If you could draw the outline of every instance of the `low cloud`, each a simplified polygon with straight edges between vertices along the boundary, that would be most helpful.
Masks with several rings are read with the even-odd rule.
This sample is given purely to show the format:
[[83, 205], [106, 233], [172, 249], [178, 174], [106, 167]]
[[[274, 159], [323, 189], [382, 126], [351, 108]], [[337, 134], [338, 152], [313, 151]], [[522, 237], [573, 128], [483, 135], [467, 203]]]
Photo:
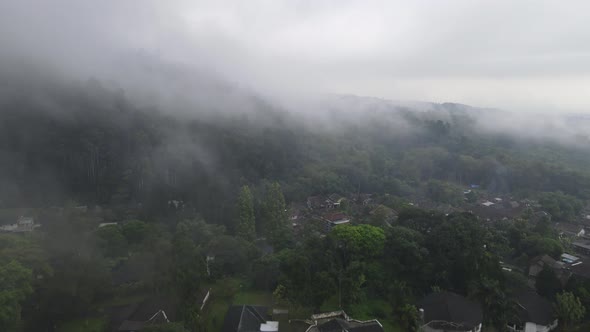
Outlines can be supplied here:
[[[53, 70], [69, 78], [84, 79], [95, 77], [103, 81], [115, 81], [126, 89], [156, 98], [178, 98], [182, 95], [208, 94], [207, 87], [175, 83], [180, 75], [197, 72], [208, 80], [214, 76], [242, 89], [253, 90], [265, 95], [291, 97], [314, 93], [356, 94], [399, 100], [449, 101], [521, 111], [569, 111], [584, 112], [589, 109], [590, 45], [586, 42], [590, 37], [586, 15], [590, 5], [583, 1], [572, 1], [568, 5], [547, 1], [439, 1], [435, 3], [424, 1], [280, 1], [258, 0], [244, 2], [224, 1], [94, 1], [60, 0], [49, 2], [30, 0], [8, 0], [0, 3], [0, 66], [8, 66], [7, 61], [15, 59]], [[165, 68], [169, 72], [158, 77], [146, 67]]]

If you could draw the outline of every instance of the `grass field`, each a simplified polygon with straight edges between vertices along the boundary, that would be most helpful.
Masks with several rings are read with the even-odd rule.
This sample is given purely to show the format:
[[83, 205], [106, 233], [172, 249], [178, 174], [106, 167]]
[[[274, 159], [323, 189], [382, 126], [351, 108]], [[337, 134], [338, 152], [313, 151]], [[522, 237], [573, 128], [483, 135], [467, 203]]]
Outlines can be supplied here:
[[273, 304], [273, 300], [271, 292], [257, 291], [241, 291], [235, 295], [232, 302], [234, 304], [254, 304], [258, 305], [271, 307]]
[[82, 332], [80, 331], [89, 332], [105, 332], [107, 324], [106, 318], [90, 318], [74, 320], [67, 322], [57, 328], [57, 332]]

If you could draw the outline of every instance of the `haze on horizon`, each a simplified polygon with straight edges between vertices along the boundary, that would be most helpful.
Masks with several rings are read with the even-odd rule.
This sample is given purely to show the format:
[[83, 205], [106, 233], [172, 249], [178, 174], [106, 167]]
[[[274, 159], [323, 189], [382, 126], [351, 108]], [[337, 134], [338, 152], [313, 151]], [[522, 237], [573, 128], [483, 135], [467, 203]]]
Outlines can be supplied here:
[[127, 67], [139, 58], [175, 66], [181, 73], [188, 69], [220, 76], [238, 85], [273, 95], [295, 95], [311, 93], [355, 94], [397, 100], [451, 102], [521, 111], [556, 112], [588, 112], [590, 108], [590, 24], [586, 18], [590, 5], [584, 1], [559, 2], [551, 1], [366, 1], [282, 1], [264, 0], [242, 1], [157, 1], [153, 0], [103, 1], [58, 0], [49, 2], [30, 0], [5, 0], [0, 3], [0, 67], [10, 67], [16, 59], [69, 76], [82, 79], [89, 77], [117, 81], [134, 80]]

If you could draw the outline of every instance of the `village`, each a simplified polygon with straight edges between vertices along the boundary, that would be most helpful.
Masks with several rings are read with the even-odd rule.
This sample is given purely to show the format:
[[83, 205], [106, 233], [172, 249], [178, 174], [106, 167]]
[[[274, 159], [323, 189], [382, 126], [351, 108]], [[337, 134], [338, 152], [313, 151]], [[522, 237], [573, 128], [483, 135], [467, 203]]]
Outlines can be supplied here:
[[[296, 241], [304, 241], [308, 231], [325, 236], [340, 225], [368, 224], [380, 227], [390, 228], [394, 226], [401, 212], [409, 208], [429, 209], [447, 215], [455, 213], [473, 213], [485, 227], [493, 227], [494, 223], [511, 222], [519, 218], [525, 218], [532, 223], [551, 221], [551, 216], [538, 201], [530, 199], [517, 199], [508, 195], [489, 195], [473, 186], [464, 189], [462, 203], [455, 206], [437, 203], [428, 199], [411, 199], [366, 193], [317, 195], [311, 196], [302, 202], [291, 202], [287, 209], [288, 221]], [[352, 317], [336, 306], [325, 306], [326, 311], [319, 313], [300, 313], [293, 307], [267, 294], [242, 292], [239, 287], [230, 295], [225, 292], [223, 283], [214, 283], [203, 285], [197, 292], [196, 299], [200, 313], [222, 332], [282, 331], [293, 332], [309, 332], [340, 331], [371, 332], [387, 331], [379, 317]], [[565, 250], [557, 258], [546, 254], [535, 257], [524, 267], [521, 262], [501, 261], [503, 271], [522, 274], [527, 277], [528, 288], [521, 290], [514, 300], [520, 305], [518, 322], [509, 323], [508, 329], [513, 332], [529, 331], [532, 327], [539, 331], [552, 331], [558, 324], [552, 304], [535, 291], [535, 286], [542, 271], [552, 270], [563, 288], [572, 280], [583, 281], [590, 280], [590, 209], [586, 206], [572, 222], [551, 222], [551, 226], [564, 245]], [[483, 314], [479, 304], [461, 295], [447, 291], [431, 293], [418, 302], [420, 331], [439, 331], [453, 325], [455, 331], [477, 332], [488, 331], [483, 325]], [[124, 332], [140, 331], [153, 325], [174, 322], [179, 310], [174, 299], [166, 296], [140, 297], [141, 301], [108, 307], [106, 314], [109, 318], [109, 330]], [[112, 267], [112, 286], [133, 294], [142, 289], [145, 276], [149, 269], [141, 260], [129, 259]], [[0, 233], [24, 234], [43, 231], [43, 221], [30, 216], [19, 216], [15, 223], [0, 226]], [[207, 272], [209, 276], [222, 252], [211, 251], [205, 257]], [[96, 230], [123, 226], [127, 222], [107, 221], [102, 220], [94, 226]], [[258, 239], [255, 244], [264, 255], [273, 254], [273, 247], [263, 239]], [[78, 206], [73, 209], [81, 215], [93, 214], [86, 206]], [[168, 203], [172, 209], [181, 210], [181, 202]], [[477, 200], [471, 197], [477, 190]]]

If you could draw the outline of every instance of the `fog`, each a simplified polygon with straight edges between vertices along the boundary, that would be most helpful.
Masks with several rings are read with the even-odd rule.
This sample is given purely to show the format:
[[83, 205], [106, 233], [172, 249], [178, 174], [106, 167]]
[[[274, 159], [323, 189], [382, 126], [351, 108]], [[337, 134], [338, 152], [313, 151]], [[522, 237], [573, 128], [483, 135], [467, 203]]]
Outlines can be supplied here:
[[552, 1], [438, 1], [434, 4], [426, 1], [280, 1], [257, 0], [245, 2], [225, 1], [91, 1], [59, 0], [55, 1], [7, 0], [0, 3], [0, 55], [3, 62], [13, 58], [52, 68], [67, 76], [79, 78], [91, 76], [125, 85], [158, 87], [171, 82], [152, 81], [134, 71], [133, 65], [148, 63], [152, 68], [175, 67], [180, 72], [198, 71], [201, 75], [222, 77], [236, 85], [274, 96], [313, 93], [357, 94], [399, 100], [447, 101], [522, 111], [563, 111], [586, 112], [590, 103], [589, 79], [590, 71], [590, 30], [585, 16], [590, 6], [584, 1], [569, 2], [567, 6]]
[[[240, 112], [254, 116], [262, 105], [303, 116], [315, 123], [334, 124], [334, 111], [339, 121], [350, 124], [367, 112], [399, 110], [405, 108], [421, 111], [446, 110], [438, 104], [446, 102], [468, 104], [488, 110], [470, 109], [481, 129], [494, 133], [510, 133], [534, 138], [555, 137], [569, 144], [590, 131], [589, 121], [573, 121], [563, 114], [587, 113], [590, 103], [590, 43], [590, 30], [585, 15], [590, 6], [583, 1], [571, 2], [566, 6], [551, 1], [487, 1], [475, 3], [468, 1], [408, 2], [386, 1], [151, 1], [17, 1], [10, 0], [0, 3], [0, 71], [5, 82], [1, 93], [21, 92], [32, 85], [67, 89], [95, 78], [109, 89], [118, 90], [140, 107], [155, 107], [165, 111], [205, 114]], [[405, 123], [397, 123], [397, 128], [405, 128]]]

